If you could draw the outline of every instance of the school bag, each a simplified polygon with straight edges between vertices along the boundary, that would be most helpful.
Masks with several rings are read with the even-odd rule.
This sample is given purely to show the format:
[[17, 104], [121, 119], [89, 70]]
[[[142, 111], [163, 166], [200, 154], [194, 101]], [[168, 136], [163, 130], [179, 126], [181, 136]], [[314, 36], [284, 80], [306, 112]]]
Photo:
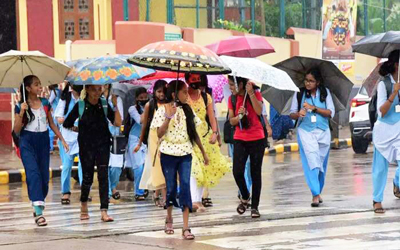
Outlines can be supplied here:
[[[377, 89], [375, 89], [374, 93], [371, 99], [368, 107], [369, 117], [371, 127], [371, 131], [373, 129], [374, 125], [377, 120], [378, 116], [377, 97]], [[390, 77], [387, 77], [387, 76], [383, 78], [383, 82], [384, 82], [387, 94], [387, 97], [388, 99], [392, 92], [392, 83]]]

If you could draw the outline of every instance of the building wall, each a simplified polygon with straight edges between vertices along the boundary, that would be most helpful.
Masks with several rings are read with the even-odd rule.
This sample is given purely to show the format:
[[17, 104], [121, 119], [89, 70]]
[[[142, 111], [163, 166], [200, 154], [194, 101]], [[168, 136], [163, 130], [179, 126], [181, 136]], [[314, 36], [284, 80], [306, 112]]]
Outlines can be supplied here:
[[27, 0], [27, 9], [28, 31], [28, 50], [38, 50], [50, 56], [54, 56], [53, 30], [52, 1], [50, 0]]

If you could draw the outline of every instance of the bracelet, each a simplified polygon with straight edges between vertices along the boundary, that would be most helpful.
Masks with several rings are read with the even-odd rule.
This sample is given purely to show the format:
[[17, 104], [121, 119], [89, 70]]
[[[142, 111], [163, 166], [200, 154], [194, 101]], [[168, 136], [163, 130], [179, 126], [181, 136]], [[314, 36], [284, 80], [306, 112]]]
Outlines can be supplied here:
[[388, 98], [387, 100], [391, 103], [393, 103], [393, 101], [392, 101]]
[[169, 119], [170, 121], [174, 116], [175, 115], [169, 116], [168, 116], [165, 112], [165, 118]]

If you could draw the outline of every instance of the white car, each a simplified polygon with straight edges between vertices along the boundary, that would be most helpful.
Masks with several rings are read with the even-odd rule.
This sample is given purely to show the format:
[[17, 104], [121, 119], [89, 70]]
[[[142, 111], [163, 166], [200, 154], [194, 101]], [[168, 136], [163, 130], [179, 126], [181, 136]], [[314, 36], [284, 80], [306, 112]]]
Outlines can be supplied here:
[[369, 97], [365, 87], [361, 86], [356, 96], [352, 99], [351, 104], [349, 122], [351, 133], [353, 151], [358, 154], [365, 153], [367, 150], [369, 145], [372, 140], [372, 134], [369, 116], [368, 108], [371, 98]]

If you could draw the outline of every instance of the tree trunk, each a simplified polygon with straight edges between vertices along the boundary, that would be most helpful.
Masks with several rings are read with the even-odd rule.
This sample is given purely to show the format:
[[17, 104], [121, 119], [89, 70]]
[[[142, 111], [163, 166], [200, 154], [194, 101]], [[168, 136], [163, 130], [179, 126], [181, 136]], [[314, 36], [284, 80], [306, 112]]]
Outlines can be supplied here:
[[260, 21], [261, 25], [261, 34], [262, 36], [266, 36], [266, 30], [265, 15], [264, 4], [264, 0], [259, 0], [260, 11], [261, 13], [260, 12], [261, 23]]

